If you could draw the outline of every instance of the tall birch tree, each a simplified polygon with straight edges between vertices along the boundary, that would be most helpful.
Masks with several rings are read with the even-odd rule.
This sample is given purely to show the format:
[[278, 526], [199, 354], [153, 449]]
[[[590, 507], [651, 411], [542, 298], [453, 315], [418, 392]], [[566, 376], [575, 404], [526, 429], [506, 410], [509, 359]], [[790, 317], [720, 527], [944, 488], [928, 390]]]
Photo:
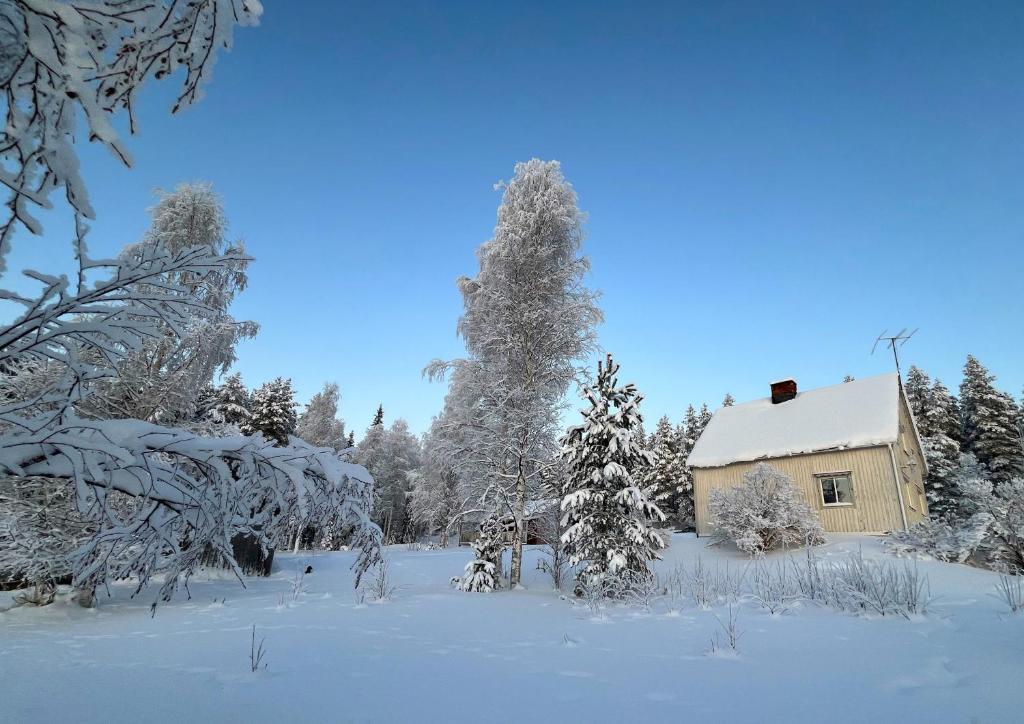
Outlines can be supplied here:
[[[573, 187], [565, 180], [559, 162], [535, 159], [516, 164], [514, 177], [504, 188], [493, 237], [478, 249], [479, 269], [476, 277], [459, 279], [465, 309], [457, 327], [469, 353], [464, 373], [476, 379], [480, 398], [475, 406], [476, 454], [485, 460], [486, 495], [514, 519], [510, 584], [514, 587], [521, 579], [525, 508], [530, 490], [538, 486], [540, 474], [555, 456], [559, 417], [569, 385], [582, 377], [581, 364], [596, 347], [595, 328], [602, 318], [596, 295], [583, 284], [590, 262], [580, 253], [583, 236], [583, 219]], [[428, 370], [440, 375], [454, 363], [436, 362]]]

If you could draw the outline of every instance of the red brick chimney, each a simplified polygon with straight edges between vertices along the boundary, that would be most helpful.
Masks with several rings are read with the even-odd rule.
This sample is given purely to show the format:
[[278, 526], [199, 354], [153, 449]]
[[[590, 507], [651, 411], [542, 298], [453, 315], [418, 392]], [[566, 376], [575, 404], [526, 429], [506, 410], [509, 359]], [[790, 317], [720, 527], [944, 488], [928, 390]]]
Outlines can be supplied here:
[[797, 396], [797, 384], [795, 380], [791, 379], [786, 379], [771, 383], [771, 398], [773, 404], [779, 404], [791, 400]]

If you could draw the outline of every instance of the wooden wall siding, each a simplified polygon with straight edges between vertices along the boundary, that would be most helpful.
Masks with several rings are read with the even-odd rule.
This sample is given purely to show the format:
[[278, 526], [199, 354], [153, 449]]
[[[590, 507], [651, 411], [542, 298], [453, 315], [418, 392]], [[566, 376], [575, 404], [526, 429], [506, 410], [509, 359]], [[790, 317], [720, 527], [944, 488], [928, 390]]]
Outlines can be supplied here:
[[[799, 455], [764, 460], [791, 477], [804, 494], [811, 507], [818, 512], [825, 530], [833, 532], [868, 532], [877, 533], [903, 529], [903, 525], [896, 493], [892, 461], [888, 446], [873, 447]], [[694, 489], [697, 531], [702, 536], [713, 532], [708, 520], [708, 499], [711, 488], [731, 488], [741, 483], [743, 474], [756, 464], [751, 462], [740, 462], [717, 468], [694, 468]], [[846, 471], [851, 473], [854, 502], [851, 506], [823, 506], [816, 474]], [[908, 522], [916, 522], [907, 506]]]
[[910, 411], [902, 394], [899, 413], [900, 432], [898, 441], [893, 447], [900, 473], [902, 489], [906, 506], [908, 524], [912, 525], [927, 518], [928, 512], [924, 486], [924, 456], [915, 433]]

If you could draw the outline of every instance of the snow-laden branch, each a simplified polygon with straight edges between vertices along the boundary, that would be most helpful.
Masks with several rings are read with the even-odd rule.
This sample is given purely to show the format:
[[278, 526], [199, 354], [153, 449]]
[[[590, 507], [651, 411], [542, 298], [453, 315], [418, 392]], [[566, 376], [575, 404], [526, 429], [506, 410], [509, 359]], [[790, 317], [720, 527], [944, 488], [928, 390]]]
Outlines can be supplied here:
[[0, 135], [0, 185], [8, 190], [5, 213], [0, 216], [0, 272], [16, 226], [21, 225], [38, 235], [42, 228], [29, 210], [31, 206], [49, 208], [51, 192], [62, 188], [75, 213], [92, 219], [93, 213], [73, 145], [83, 120], [87, 139], [101, 143], [128, 167], [132, 159], [110, 121], [118, 112], [126, 112], [131, 133], [136, 131], [134, 108], [138, 91], [150, 77], [159, 79], [183, 69], [185, 78], [172, 112], [196, 102], [211, 74], [218, 50], [231, 48], [234, 26], [256, 26], [263, 11], [259, 0], [13, 0], [0, 4], [0, 84], [6, 121]]

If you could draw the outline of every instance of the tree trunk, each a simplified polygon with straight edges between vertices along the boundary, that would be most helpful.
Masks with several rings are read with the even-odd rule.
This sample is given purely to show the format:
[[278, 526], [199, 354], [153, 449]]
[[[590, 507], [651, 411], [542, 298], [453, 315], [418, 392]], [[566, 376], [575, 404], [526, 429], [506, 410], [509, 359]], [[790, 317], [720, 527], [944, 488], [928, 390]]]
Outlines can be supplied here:
[[512, 544], [512, 552], [510, 578], [510, 588], [513, 588], [520, 583], [523, 553], [523, 546], [525, 535], [524, 524], [526, 501], [526, 479], [521, 460], [516, 485], [516, 493], [514, 514], [515, 522], [514, 534]]

